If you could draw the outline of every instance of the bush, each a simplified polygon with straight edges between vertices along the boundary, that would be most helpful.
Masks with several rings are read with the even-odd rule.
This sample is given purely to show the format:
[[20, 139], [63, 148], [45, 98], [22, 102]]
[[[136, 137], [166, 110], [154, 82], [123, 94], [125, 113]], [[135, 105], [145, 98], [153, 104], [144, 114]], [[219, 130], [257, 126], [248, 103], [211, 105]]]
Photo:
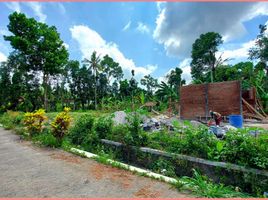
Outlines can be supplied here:
[[66, 135], [71, 122], [71, 118], [69, 114], [70, 108], [65, 107], [63, 112], [59, 113], [51, 124], [52, 128], [52, 134], [59, 140], [60, 140]]
[[111, 117], [100, 117], [97, 121], [95, 125], [95, 129], [96, 133], [100, 139], [105, 139], [110, 135], [111, 135], [112, 132], [113, 122]]
[[154, 172], [162, 174], [166, 176], [173, 177], [177, 177], [175, 172], [175, 168], [173, 164], [170, 161], [162, 159], [161, 157], [160, 159], [159, 159], [152, 163], [152, 165], [150, 167]]
[[248, 129], [241, 130], [228, 132], [225, 137], [223, 144], [222, 150], [218, 153], [219, 155], [218, 160], [237, 164], [261, 169], [268, 169], [268, 135], [264, 133], [260, 135], [256, 138], [252, 136], [248, 133]]
[[117, 141], [123, 143], [124, 143], [124, 138], [127, 134], [127, 132], [129, 132], [126, 126], [127, 125], [123, 125], [122, 124], [118, 125], [112, 127], [112, 132], [109, 136], [108, 134], [108, 139], [110, 140]]
[[24, 118], [24, 125], [25, 125], [28, 132], [29, 132], [30, 136], [32, 136], [41, 132], [43, 128], [43, 124], [46, 118], [45, 114], [45, 110], [44, 109], [40, 109], [34, 112], [29, 112], [25, 113]]
[[222, 198], [241, 197], [249, 197], [248, 195], [235, 190], [236, 189], [230, 186], [226, 186], [222, 184], [216, 184], [211, 181], [208, 177], [202, 175], [195, 170], [193, 170], [193, 178], [188, 177], [184, 176], [180, 180], [185, 183], [179, 186], [181, 188], [187, 189], [193, 192], [198, 196], [202, 197], [215, 198]]
[[17, 116], [13, 119], [13, 123], [16, 125], [20, 125], [21, 123], [22, 121], [23, 123], [24, 117], [23, 115], [19, 115]]
[[0, 118], [0, 122], [4, 127], [6, 129], [13, 129], [18, 122], [17, 123], [17, 118], [20, 119], [24, 118], [23, 117], [21, 113], [12, 111], [8, 111], [4, 113]]
[[40, 134], [35, 136], [33, 139], [34, 142], [42, 145], [43, 146], [47, 147], [51, 147], [55, 148], [60, 146], [60, 144], [58, 140], [54, 137], [50, 131], [45, 131], [47, 132], [44, 132]]
[[[74, 127], [72, 129], [71, 127], [70, 133], [68, 137], [70, 138], [72, 143], [76, 145], [80, 145], [86, 140], [90, 140], [86, 137], [91, 134], [92, 134], [93, 131], [94, 119], [91, 115], [87, 114], [86, 114], [82, 116], [81, 116], [77, 121]], [[94, 137], [95, 139], [95, 136]]]
[[128, 122], [127, 128], [128, 130], [126, 134], [124, 139], [124, 143], [128, 145], [141, 146], [145, 146], [149, 143], [149, 139], [146, 133], [142, 130], [140, 125], [141, 123], [141, 119], [139, 114], [135, 112], [136, 113], [130, 113], [127, 118]]

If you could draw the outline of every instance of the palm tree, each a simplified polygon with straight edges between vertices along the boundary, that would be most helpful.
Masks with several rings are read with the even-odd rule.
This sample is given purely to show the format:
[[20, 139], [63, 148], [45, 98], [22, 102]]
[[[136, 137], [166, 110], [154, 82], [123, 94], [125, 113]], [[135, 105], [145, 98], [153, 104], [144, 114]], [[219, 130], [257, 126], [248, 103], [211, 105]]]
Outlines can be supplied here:
[[170, 85], [169, 85], [162, 81], [160, 85], [158, 86], [159, 88], [156, 92], [156, 96], [157, 96], [163, 100], [163, 101], [171, 103], [172, 100], [177, 98], [177, 94], [174, 88]]
[[94, 51], [91, 56], [91, 59], [90, 60], [86, 58], [85, 58], [83, 62], [88, 65], [89, 65], [89, 68], [93, 70], [93, 72], [95, 79], [95, 83], [94, 94], [95, 98], [94, 96], [95, 104], [95, 111], [97, 108], [97, 77], [100, 70], [101, 72], [100, 58], [99, 54], [98, 57], [96, 51]]

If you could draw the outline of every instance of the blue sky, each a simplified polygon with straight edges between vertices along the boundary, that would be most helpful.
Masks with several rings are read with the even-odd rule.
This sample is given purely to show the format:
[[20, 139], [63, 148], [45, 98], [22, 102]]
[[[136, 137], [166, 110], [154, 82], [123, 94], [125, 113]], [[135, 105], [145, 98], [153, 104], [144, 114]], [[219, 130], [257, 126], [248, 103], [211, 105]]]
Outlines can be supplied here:
[[10, 2], [6, 3], [2, 2], [0, 6], [0, 61], [4, 61], [12, 50], [8, 42], [3, 40], [3, 35], [7, 34], [8, 15], [15, 11], [24, 13], [29, 17], [33, 17], [37, 20], [56, 26], [70, 54], [70, 59], [75, 59], [81, 61], [83, 57], [89, 57], [91, 53], [95, 50], [102, 56], [108, 54], [120, 63], [125, 73], [125, 77], [129, 79], [131, 69], [135, 69], [137, 80], [145, 75], [150, 74], [160, 80], [164, 80], [165, 74], [173, 68], [178, 67], [182, 68], [184, 78], [190, 81], [190, 56], [192, 43], [201, 34], [210, 31], [215, 31], [220, 33], [224, 39], [224, 43], [220, 46], [218, 56], [222, 55], [225, 58], [232, 58], [231, 64], [247, 60], [247, 56], [248, 49], [254, 45], [254, 40], [259, 31], [258, 28], [259, 24], [265, 24], [268, 20], [268, 3], [264, 2], [240, 3], [188, 3], [122, 2], [106, 3], [102, 2], [96, 3], [80, 3], [62, 2], [50, 3], [30, 2], [26, 3], [22, 2]]

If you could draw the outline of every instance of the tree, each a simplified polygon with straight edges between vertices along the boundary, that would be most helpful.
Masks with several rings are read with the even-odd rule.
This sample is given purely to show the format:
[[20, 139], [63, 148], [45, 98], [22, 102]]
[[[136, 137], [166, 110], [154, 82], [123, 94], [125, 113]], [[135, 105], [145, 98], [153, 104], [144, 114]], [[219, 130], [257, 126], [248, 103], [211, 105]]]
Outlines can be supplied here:
[[15, 49], [14, 53], [15, 55], [23, 57], [25, 61], [25, 67], [27, 71], [41, 72], [43, 77], [44, 97], [44, 106], [46, 110], [48, 107], [48, 100], [47, 95], [49, 80], [50, 76], [56, 75], [60, 73], [67, 62], [68, 58], [68, 53], [64, 45], [62, 40], [60, 39], [60, 35], [57, 31], [56, 27], [48, 25], [44, 23], [38, 22], [33, 18], [27, 18], [25, 14], [15, 12], [9, 16], [9, 20], [8, 29], [13, 35], [8, 36], [4, 36], [5, 41], [10, 41], [11, 46]]
[[179, 68], [177, 67], [173, 70], [166, 76], [168, 81], [168, 85], [169, 83], [171, 87], [173, 87], [178, 97], [179, 97], [179, 93], [180, 87], [186, 83], [186, 82], [181, 76], [183, 71]]
[[223, 62], [220, 58], [217, 62], [216, 54], [218, 46], [223, 43], [222, 36], [218, 33], [213, 32], [209, 32], [205, 34], [201, 34], [199, 38], [195, 40], [194, 44], [193, 42], [191, 57], [192, 57], [191, 66], [191, 72], [193, 79], [197, 79], [202, 81], [204, 78], [203, 73], [209, 71], [211, 72], [211, 81], [212, 83], [215, 77], [215, 69], [219, 64], [219, 62]]
[[263, 65], [266, 71], [266, 75], [268, 76], [268, 64], [267, 66], [268, 58], [268, 38], [266, 35], [267, 26], [265, 25], [259, 25], [260, 32], [256, 40], [255, 47], [252, 47], [249, 51], [249, 57], [251, 60], [256, 59], [258, 59]]
[[88, 65], [89, 65], [90, 69], [94, 70], [93, 71], [94, 76], [95, 78], [94, 95], [95, 109], [97, 109], [97, 79], [99, 74], [99, 70], [100, 71], [102, 70], [102, 66], [100, 64], [100, 60], [101, 62], [99, 55], [98, 57], [96, 51], [94, 51], [91, 56], [91, 59], [90, 60], [86, 58], [84, 59], [84, 63]]
[[121, 101], [122, 100], [127, 97], [131, 95], [130, 92], [129, 87], [130, 89], [129, 83], [127, 79], [125, 79], [119, 82], [119, 85], [120, 83], [119, 89], [121, 97]]
[[155, 79], [149, 75], [145, 75], [141, 80], [140, 83], [141, 81], [141, 85], [144, 85], [147, 89], [147, 91], [148, 95], [152, 95], [153, 93], [153, 89], [157, 87], [158, 83], [157, 84], [157, 79]]
[[134, 108], [134, 98], [133, 98], [137, 91], [138, 87], [138, 83], [134, 77], [135, 75], [135, 71], [133, 70], [131, 70], [132, 77], [131, 78], [129, 81], [129, 90], [131, 94], [132, 108], [133, 110]]
[[110, 57], [107, 55], [105, 55], [100, 63], [103, 69], [103, 71], [107, 74], [107, 78], [109, 85], [112, 77], [113, 78], [117, 80], [119, 80], [123, 78], [123, 72], [121, 66]]
[[[7, 63], [6, 62], [2, 62], [0, 66], [0, 105], [2, 105], [4, 109], [5, 108], [6, 108], [9, 103], [10, 99], [11, 87], [11, 72], [9, 67]], [[1, 107], [0, 110], [1, 112]]]
[[172, 100], [177, 99], [178, 96], [177, 96], [176, 92], [175, 92], [173, 87], [162, 81], [160, 85], [158, 86], [159, 88], [156, 92], [156, 96], [160, 99], [165, 102], [167, 102], [171, 103]]

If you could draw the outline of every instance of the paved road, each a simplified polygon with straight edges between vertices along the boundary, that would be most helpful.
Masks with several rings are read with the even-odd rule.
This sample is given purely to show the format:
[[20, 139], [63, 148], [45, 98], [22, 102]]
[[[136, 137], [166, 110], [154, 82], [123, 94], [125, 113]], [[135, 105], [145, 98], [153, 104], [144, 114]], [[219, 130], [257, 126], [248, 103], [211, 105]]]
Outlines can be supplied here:
[[170, 198], [190, 197], [184, 193], [180, 193], [169, 185], [152, 179], [135, 175], [130, 172], [110, 167], [96, 162], [96, 161], [76, 156], [58, 149], [49, 149], [36, 147], [29, 142], [20, 140], [19, 136], [0, 128], [0, 197], [100, 197], [144, 198], [148, 197], [155, 198], [165, 197]]

